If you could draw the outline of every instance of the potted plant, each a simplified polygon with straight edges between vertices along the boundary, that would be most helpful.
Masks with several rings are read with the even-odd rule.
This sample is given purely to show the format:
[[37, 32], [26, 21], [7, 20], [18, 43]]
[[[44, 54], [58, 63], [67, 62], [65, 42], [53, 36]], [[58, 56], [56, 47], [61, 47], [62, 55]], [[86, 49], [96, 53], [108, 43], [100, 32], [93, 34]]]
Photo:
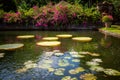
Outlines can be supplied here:
[[102, 22], [104, 22], [106, 28], [111, 27], [112, 21], [113, 21], [113, 17], [110, 15], [106, 15], [102, 17]]

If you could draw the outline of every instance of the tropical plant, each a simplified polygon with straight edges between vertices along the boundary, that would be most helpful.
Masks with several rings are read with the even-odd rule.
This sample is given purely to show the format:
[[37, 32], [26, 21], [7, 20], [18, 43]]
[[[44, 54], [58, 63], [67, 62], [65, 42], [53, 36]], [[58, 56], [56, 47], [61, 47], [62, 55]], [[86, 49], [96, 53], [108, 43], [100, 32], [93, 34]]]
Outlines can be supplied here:
[[110, 22], [114, 19], [113, 18], [111, 15], [107, 15], [102, 17], [102, 22]]
[[0, 18], [3, 18], [5, 12], [3, 11], [5, 10], [0, 10]]
[[21, 13], [19, 12], [13, 13], [15, 12], [8, 12], [10, 13], [5, 13], [4, 16], [4, 22], [11, 23], [18, 22], [18, 24], [21, 20]]

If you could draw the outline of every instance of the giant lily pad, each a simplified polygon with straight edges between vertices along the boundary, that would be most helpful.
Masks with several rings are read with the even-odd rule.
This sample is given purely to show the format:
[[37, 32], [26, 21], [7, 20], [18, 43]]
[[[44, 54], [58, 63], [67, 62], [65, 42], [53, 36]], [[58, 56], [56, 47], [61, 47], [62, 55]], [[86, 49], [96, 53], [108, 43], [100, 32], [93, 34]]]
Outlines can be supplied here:
[[19, 35], [21, 36], [17, 36], [17, 38], [23, 39], [34, 38], [36, 36], [32, 35]]
[[59, 34], [61, 35], [56, 35], [57, 37], [62, 38], [69, 38], [73, 36], [70, 34]]
[[75, 37], [71, 39], [73, 40], [83, 42], [88, 42], [92, 40], [92, 38], [88, 37]]
[[58, 68], [60, 69], [56, 69], [54, 73], [56, 75], [64, 75], [64, 73], [65, 69], [63, 68]]
[[66, 76], [61, 79], [63, 80], [78, 80], [78, 79], [74, 77], [75, 78], [71, 78], [71, 76]]
[[49, 47], [52, 46], [50, 47], [54, 46], [58, 46], [62, 43], [58, 41], [44, 41], [42, 42], [38, 42], [37, 45], [42, 46], [47, 46]]
[[82, 75], [79, 77], [83, 80], [97, 80], [97, 77], [90, 73], [87, 73]]
[[6, 44], [0, 45], [0, 50], [14, 50], [20, 48], [24, 46], [24, 44], [18, 43], [14, 44]]
[[85, 71], [85, 69], [81, 67], [80, 67], [73, 69], [69, 70], [69, 73], [72, 74], [79, 74], [77, 73], [81, 72]]
[[58, 65], [61, 66], [66, 67], [64, 66], [69, 66], [69, 62], [65, 59], [61, 59], [58, 61]]
[[106, 69], [105, 68], [104, 73], [111, 76], [120, 76], [120, 72], [114, 69]]
[[58, 37], [45, 37], [41, 39], [44, 40], [49, 40], [47, 41], [51, 40], [49, 41], [54, 40], [58, 40]]

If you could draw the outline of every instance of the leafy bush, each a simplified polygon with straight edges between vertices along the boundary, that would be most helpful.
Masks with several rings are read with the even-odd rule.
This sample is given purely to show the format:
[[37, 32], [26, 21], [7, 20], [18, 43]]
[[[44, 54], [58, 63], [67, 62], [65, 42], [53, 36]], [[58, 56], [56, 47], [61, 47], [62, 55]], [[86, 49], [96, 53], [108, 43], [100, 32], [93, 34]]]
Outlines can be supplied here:
[[5, 10], [0, 10], [0, 18], [3, 18], [5, 12], [3, 11]]
[[102, 17], [102, 22], [110, 22], [114, 19], [113, 18], [111, 15], [107, 15]]
[[19, 23], [21, 20], [21, 16], [20, 12], [15, 12], [17, 13], [11, 12], [7, 13], [5, 13], [4, 16], [4, 21], [8, 23], [12, 23], [17, 22]]
[[49, 26], [67, 26], [73, 24], [80, 24], [86, 22], [84, 21], [91, 22], [95, 22], [99, 20], [100, 16], [99, 12], [97, 11], [95, 7], [90, 8], [84, 7], [81, 5], [77, 3], [73, 4], [67, 3], [69, 2], [61, 1], [60, 3], [53, 5], [48, 3], [46, 6], [38, 7], [40, 6], [33, 6], [33, 7], [28, 9], [26, 3], [22, 4], [23, 6], [24, 7], [20, 6], [18, 9], [18, 12], [10, 12], [5, 14], [4, 17], [4, 21], [8, 23], [17, 22], [25, 23], [28, 24], [28, 23], [30, 24], [34, 24], [36, 26], [48, 27]]

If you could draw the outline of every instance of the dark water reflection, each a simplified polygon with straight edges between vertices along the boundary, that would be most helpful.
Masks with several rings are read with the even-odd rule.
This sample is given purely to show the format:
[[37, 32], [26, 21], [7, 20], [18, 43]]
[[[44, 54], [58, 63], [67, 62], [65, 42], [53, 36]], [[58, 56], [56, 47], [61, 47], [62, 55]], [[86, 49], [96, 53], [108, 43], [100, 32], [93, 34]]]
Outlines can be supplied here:
[[[98, 53], [102, 56], [98, 57], [99, 59], [100, 57], [103, 61], [100, 65], [105, 68], [111, 68], [120, 71], [120, 39], [105, 35], [102, 34], [98, 32], [90, 31], [86, 31], [68, 32], [63, 32], [51, 31], [53, 32], [47, 31], [12, 31], [4, 31], [0, 32], [0, 44], [9, 43], [24, 43], [25, 46], [23, 48], [13, 51], [5, 51], [6, 55], [2, 58], [0, 58], [0, 80], [61, 80], [62, 77], [67, 76], [76, 77], [79, 79], [77, 80], [82, 80], [78, 77], [82, 74], [87, 73], [94, 73], [96, 77], [97, 75], [97, 80], [120, 80], [120, 78], [106, 75], [103, 73], [96, 72], [89, 70], [89, 66], [86, 66], [85, 62], [90, 60], [95, 57], [86, 56], [85, 58], [81, 59], [80, 63], [72, 63], [70, 59], [69, 62], [70, 64], [74, 64], [74, 66], [68, 66], [64, 68], [66, 69], [63, 76], [57, 76], [52, 73], [51, 73], [46, 70], [38, 68], [32, 68], [20, 73], [19, 73], [15, 71], [23, 67], [24, 67], [24, 63], [28, 61], [32, 61], [38, 65], [44, 65], [40, 62], [46, 58], [44, 55], [44, 52], [47, 52], [52, 51], [57, 49], [64, 53], [65, 53], [65, 55], [61, 57], [51, 56], [53, 57], [49, 57], [54, 60], [54, 63], [52, 63], [52, 67], [53, 65], [55, 69], [56, 68], [60, 67], [57, 64], [57, 60], [69, 55], [68, 53], [71, 51], [75, 51], [79, 52], [82, 51], [86, 51]], [[63, 33], [72, 34], [74, 37], [79, 36], [88, 36], [93, 38], [93, 40], [91, 42], [87, 43], [83, 43], [75, 41], [73, 41], [69, 38], [70, 39], [60, 39], [61, 43], [62, 43], [60, 46], [56, 47], [41, 47], [36, 45], [36, 42], [40, 41], [42, 37], [55, 36], [58, 34], [65, 34]], [[80, 66], [81, 66], [85, 68], [86, 69], [84, 72], [74, 75], [69, 74], [68, 71], [73, 68], [77, 67]], [[36, 35], [36, 38], [34, 39], [17, 39], [16, 36], [19, 35], [32, 35], [30, 34]], [[2, 50], [1, 52], [3, 52]]]

